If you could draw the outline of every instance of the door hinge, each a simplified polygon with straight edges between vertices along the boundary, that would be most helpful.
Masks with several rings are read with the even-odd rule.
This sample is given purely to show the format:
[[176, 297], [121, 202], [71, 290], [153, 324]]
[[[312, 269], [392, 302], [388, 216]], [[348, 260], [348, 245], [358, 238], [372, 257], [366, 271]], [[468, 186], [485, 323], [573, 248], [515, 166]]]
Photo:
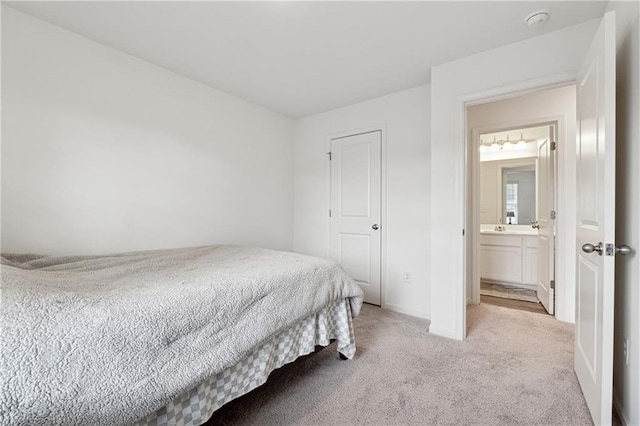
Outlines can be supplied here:
[[462, 236], [465, 236], [465, 229], [463, 229], [462, 232]]
[[332, 217], [332, 212], [330, 208], [329, 211], [329, 217]]
[[550, 145], [551, 150], [554, 151], [557, 149], [557, 143], [554, 141], [552, 141]]
[[553, 210], [551, 211], [550, 212], [550, 218], [551, 220], [555, 220], [557, 215], [556, 213], [557, 212]]
[[554, 289], [555, 291], [555, 280], [550, 280], [550, 289]]
[[330, 162], [332, 159], [332, 153], [330, 152], [327, 153], [329, 160]]

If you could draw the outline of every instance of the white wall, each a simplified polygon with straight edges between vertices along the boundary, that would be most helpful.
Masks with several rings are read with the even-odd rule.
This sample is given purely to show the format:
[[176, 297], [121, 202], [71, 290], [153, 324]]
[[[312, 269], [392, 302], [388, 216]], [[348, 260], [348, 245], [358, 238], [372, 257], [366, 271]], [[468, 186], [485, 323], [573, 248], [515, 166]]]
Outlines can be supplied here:
[[2, 251], [52, 253], [96, 253], [224, 243], [236, 243], [283, 249], [292, 249], [292, 121], [282, 116], [3, 6], [2, 13]]
[[547, 83], [567, 82], [573, 80], [597, 27], [597, 21], [591, 21], [434, 67], [432, 71], [431, 146], [431, 233], [431, 332], [437, 334], [463, 340], [465, 333], [465, 285], [464, 268], [465, 240], [461, 232], [466, 225], [465, 214], [465, 152], [464, 101], [476, 101], [500, 94], [507, 95]]
[[[562, 87], [538, 91], [507, 99], [474, 106], [468, 108], [467, 119], [468, 137], [472, 139], [473, 129], [500, 128], [527, 123], [544, 122], [554, 118], [560, 120], [558, 132], [560, 137], [557, 151], [558, 179], [557, 209], [558, 213], [558, 234], [566, 238], [558, 240], [557, 283], [556, 305], [557, 309], [556, 316], [560, 321], [575, 322], [575, 219], [576, 215], [575, 202], [576, 155], [575, 151], [576, 129], [576, 90], [574, 84]], [[472, 283], [468, 280], [467, 297], [469, 297]]]
[[[328, 152], [330, 135], [383, 124], [386, 129], [386, 176], [386, 216], [382, 227], [386, 240], [386, 279], [383, 285], [383, 307], [422, 317], [429, 317], [429, 219], [428, 126], [430, 89], [427, 85], [415, 88], [336, 110], [296, 120], [294, 129], [294, 251], [325, 257], [329, 256], [328, 235], [329, 183]], [[412, 276], [412, 284], [402, 284], [402, 270], [408, 270]]]
[[[616, 183], [616, 244], [626, 244], [636, 250], [633, 256], [617, 256], [616, 261], [615, 306], [614, 333], [614, 400], [625, 423], [629, 425], [640, 425], [640, 253], [640, 187], [640, 35], [638, 13], [637, 7], [635, 13], [635, 21], [629, 33], [621, 37], [621, 45], [617, 54], [617, 115], [616, 138], [617, 143], [616, 162], [617, 170]], [[623, 345], [625, 337], [630, 341], [629, 365], [625, 364]], [[617, 11], [617, 15], [621, 15], [621, 11]]]

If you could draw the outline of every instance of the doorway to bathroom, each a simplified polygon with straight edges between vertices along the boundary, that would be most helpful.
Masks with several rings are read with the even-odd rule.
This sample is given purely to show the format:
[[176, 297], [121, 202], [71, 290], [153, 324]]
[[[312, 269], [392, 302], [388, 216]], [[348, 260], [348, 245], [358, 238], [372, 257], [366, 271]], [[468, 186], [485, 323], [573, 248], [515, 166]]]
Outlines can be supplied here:
[[469, 303], [489, 303], [553, 315], [563, 320], [572, 319], [574, 292], [573, 280], [569, 279], [568, 262], [559, 265], [557, 253], [565, 253], [568, 243], [566, 233], [569, 228], [567, 220], [572, 208], [565, 203], [576, 191], [569, 191], [569, 182], [561, 181], [566, 174], [567, 155], [572, 155], [571, 149], [564, 149], [568, 141], [575, 140], [575, 85], [537, 91], [468, 107], [467, 113], [470, 174], [469, 211], [473, 212], [470, 254], [471, 260], [468, 271], [467, 293]]
[[[479, 170], [477, 205], [479, 209], [479, 249], [478, 264], [480, 280], [480, 302], [489, 303], [535, 311], [554, 313], [555, 267], [555, 221], [549, 218], [555, 215], [555, 175], [556, 121], [528, 127], [520, 127], [478, 134], [475, 145], [478, 152]], [[526, 303], [506, 304], [501, 299], [513, 300]]]

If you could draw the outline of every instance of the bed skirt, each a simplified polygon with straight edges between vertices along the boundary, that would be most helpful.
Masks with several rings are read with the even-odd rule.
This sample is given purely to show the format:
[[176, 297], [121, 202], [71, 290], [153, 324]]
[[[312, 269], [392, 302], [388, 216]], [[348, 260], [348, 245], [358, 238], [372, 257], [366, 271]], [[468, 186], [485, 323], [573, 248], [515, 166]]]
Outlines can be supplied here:
[[313, 352], [316, 346], [328, 346], [331, 340], [336, 340], [338, 352], [350, 359], [354, 356], [356, 351], [352, 318], [349, 299], [340, 299], [328, 307], [279, 334], [257, 348], [245, 358], [236, 364], [208, 379], [195, 388], [184, 393], [159, 410], [136, 422], [135, 426], [171, 426], [175, 425], [196, 426], [205, 423], [215, 411], [226, 403], [247, 393], [265, 383], [270, 373], [288, 363], [292, 362], [299, 357]]

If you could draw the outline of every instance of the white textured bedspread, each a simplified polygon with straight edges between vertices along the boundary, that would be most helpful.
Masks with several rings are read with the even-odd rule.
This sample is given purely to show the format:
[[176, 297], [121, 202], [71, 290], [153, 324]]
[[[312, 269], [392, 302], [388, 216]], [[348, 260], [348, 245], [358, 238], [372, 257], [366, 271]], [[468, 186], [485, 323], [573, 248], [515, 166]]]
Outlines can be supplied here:
[[128, 253], [103, 256], [61, 257], [26, 255], [4, 255], [2, 261], [1, 305], [0, 425], [72, 424], [85, 425], [127, 424], [157, 410], [183, 392], [196, 386], [210, 376], [240, 361], [256, 345], [318, 311], [337, 299], [351, 298], [352, 313], [357, 316], [362, 302], [362, 291], [335, 262], [286, 252], [232, 246], [205, 247]]

